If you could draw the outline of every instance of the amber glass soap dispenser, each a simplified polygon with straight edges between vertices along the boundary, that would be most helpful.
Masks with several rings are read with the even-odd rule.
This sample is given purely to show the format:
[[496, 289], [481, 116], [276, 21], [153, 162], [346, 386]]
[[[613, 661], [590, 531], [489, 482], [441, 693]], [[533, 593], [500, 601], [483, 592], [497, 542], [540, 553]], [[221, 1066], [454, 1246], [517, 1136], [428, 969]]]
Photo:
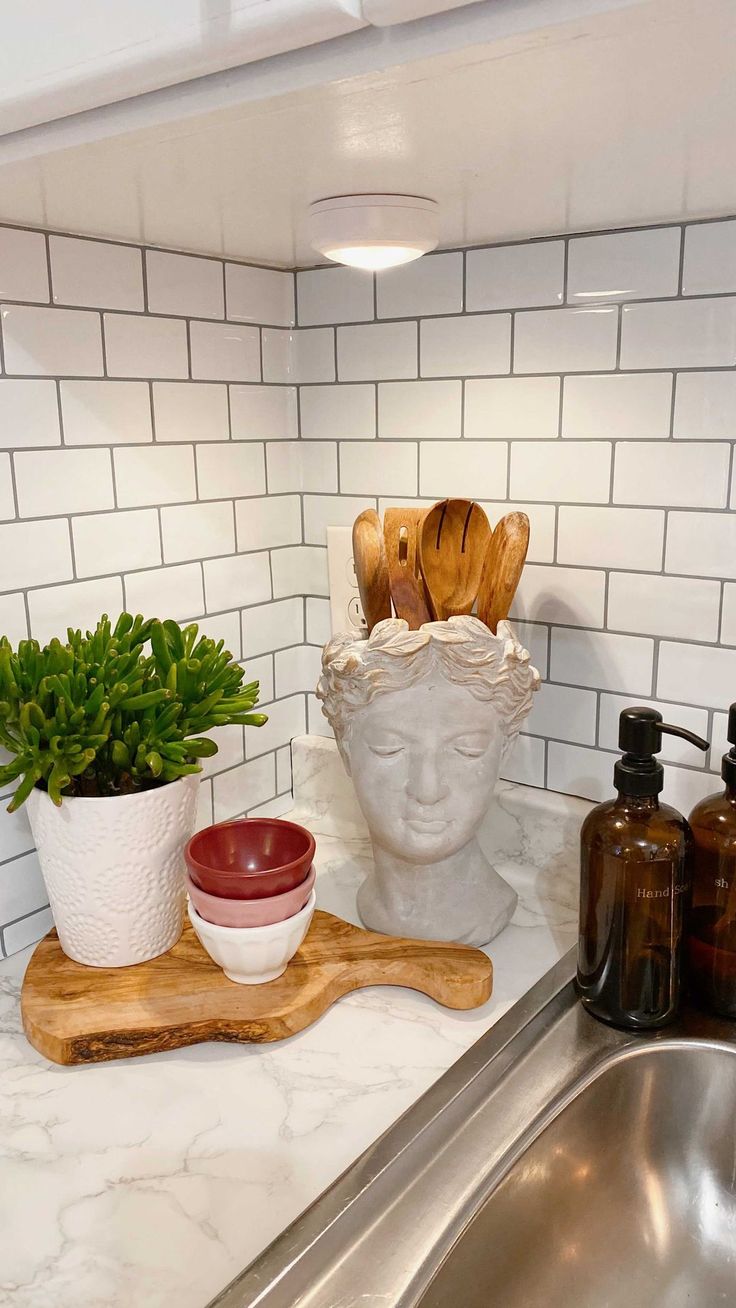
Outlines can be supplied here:
[[691, 839], [688, 824], [682, 815], [657, 799], [663, 786], [663, 768], [654, 756], [662, 749], [662, 733], [680, 736], [706, 751], [707, 742], [683, 729], [665, 724], [660, 713], [647, 707], [632, 707], [620, 713], [618, 746], [625, 752], [613, 769], [617, 798], [595, 806], [586, 819], [581, 831], [581, 887], [578, 962], [578, 987], [583, 1005], [598, 1018], [626, 1029], [647, 1030], [663, 1026], [676, 1016], [679, 1003], [684, 914], [689, 886], [686, 858]]
[[[721, 1015], [736, 1019], [736, 747], [722, 758], [721, 774], [725, 784], [724, 790], [701, 801], [694, 809], [690, 818], [693, 839], [692, 858], [692, 903], [687, 930], [690, 985], [695, 997]], [[736, 703], [730, 706], [727, 736], [732, 746], [736, 746]]]

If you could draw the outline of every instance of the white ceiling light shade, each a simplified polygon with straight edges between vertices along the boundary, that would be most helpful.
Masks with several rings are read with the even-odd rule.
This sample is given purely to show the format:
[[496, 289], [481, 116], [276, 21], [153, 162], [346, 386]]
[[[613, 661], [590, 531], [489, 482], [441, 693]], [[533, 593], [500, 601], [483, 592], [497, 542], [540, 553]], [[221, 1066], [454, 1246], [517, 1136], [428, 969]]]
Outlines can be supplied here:
[[414, 260], [437, 246], [439, 239], [439, 211], [436, 201], [421, 197], [392, 194], [357, 194], [323, 199], [311, 204], [308, 216], [308, 234], [311, 247], [330, 261], [370, 270], [384, 269]]

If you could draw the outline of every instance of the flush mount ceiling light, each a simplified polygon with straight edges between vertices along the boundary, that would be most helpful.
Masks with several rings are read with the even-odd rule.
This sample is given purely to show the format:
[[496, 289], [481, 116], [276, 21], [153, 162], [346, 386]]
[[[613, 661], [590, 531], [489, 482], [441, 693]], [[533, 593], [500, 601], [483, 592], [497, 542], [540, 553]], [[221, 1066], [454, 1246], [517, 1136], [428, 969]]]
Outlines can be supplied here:
[[368, 270], [384, 269], [414, 260], [437, 246], [439, 238], [439, 215], [437, 202], [423, 197], [392, 194], [357, 194], [323, 199], [311, 204], [308, 217], [308, 234], [311, 247], [331, 261]]

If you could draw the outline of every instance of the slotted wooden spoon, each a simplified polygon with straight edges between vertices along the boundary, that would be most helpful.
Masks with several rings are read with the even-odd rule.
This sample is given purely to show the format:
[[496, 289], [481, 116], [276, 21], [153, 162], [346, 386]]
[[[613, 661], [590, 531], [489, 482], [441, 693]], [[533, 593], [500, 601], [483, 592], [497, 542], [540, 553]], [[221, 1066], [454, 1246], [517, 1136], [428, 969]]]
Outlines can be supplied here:
[[498, 622], [507, 618], [520, 580], [528, 549], [530, 528], [527, 515], [516, 510], [501, 519], [496, 526], [486, 553], [477, 600], [477, 615], [495, 635]]
[[477, 595], [484, 561], [491, 538], [491, 529], [483, 509], [473, 501], [462, 499], [446, 499], [435, 504], [425, 515], [419, 538], [419, 553], [421, 569], [427, 588], [433, 616], [438, 620], [445, 620], [451, 616], [470, 613]]
[[377, 623], [392, 616], [388, 566], [380, 520], [375, 510], [367, 509], [360, 514], [355, 521], [352, 532], [353, 556], [361, 602], [369, 634]]
[[418, 537], [425, 512], [423, 508], [387, 508], [384, 515], [384, 536], [389, 575], [391, 595], [397, 616], [406, 620], [411, 630], [415, 630], [431, 619], [424, 583], [420, 573], [417, 546]]

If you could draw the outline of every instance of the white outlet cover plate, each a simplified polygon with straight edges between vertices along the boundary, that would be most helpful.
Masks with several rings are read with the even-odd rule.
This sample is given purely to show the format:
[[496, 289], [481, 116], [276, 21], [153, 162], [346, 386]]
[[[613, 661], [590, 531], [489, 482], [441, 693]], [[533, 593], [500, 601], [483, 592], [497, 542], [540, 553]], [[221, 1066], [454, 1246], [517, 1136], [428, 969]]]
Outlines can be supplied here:
[[327, 526], [328, 573], [330, 602], [332, 636], [348, 631], [355, 636], [362, 634], [367, 636], [367, 626], [361, 604], [355, 572], [352, 550], [352, 529], [344, 526]]

